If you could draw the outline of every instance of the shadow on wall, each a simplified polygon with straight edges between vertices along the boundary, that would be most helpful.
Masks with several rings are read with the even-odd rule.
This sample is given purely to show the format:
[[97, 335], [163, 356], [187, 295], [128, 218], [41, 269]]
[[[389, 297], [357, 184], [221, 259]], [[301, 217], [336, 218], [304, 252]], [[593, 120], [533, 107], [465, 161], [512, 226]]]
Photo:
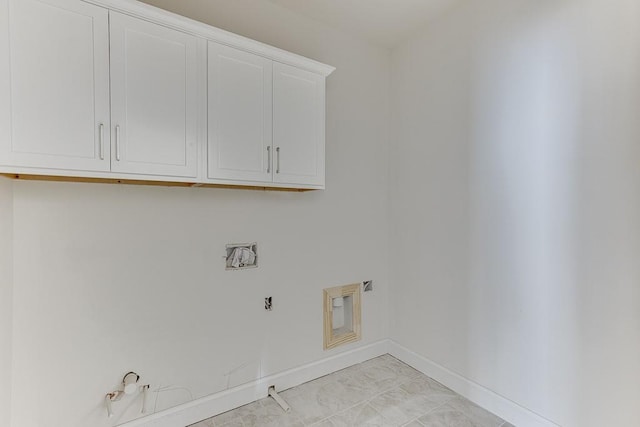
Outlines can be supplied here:
[[[396, 226], [394, 247], [404, 247], [420, 239], [419, 257], [428, 262], [415, 264], [395, 262], [395, 275], [410, 297], [399, 297], [397, 304], [408, 304], [418, 293], [429, 308], [418, 310], [395, 309], [399, 318], [396, 331], [402, 342], [467, 377], [563, 426], [637, 425], [640, 372], [640, 312], [638, 255], [640, 251], [640, 119], [640, 5], [633, 1], [603, 2], [599, 0], [548, 2], [494, 0], [460, 6], [420, 38], [409, 42], [394, 54], [397, 116], [394, 120], [401, 143], [395, 159], [394, 223], [411, 225], [411, 234], [405, 226]], [[421, 337], [404, 331], [417, 324], [428, 325]]]
[[[499, 302], [506, 293], [512, 298], [504, 309], [484, 317], [480, 306], [470, 307], [470, 332], [477, 326], [503, 324], [514, 332], [512, 342], [494, 343], [505, 359], [513, 356], [513, 343], [522, 342], [527, 349], [517, 356], [528, 363], [519, 370], [536, 408], [548, 408], [542, 413], [559, 413], [561, 425], [601, 425], [612, 420], [601, 410], [593, 414], [603, 390], [622, 386], [617, 406], [636, 393], [626, 375], [602, 369], [598, 366], [629, 367], [637, 365], [638, 348], [613, 332], [623, 327], [617, 312], [638, 313], [638, 301], [632, 297], [640, 275], [634, 259], [639, 249], [637, 240], [640, 217], [640, 199], [636, 184], [640, 177], [631, 159], [640, 159], [638, 117], [640, 102], [638, 96], [638, 16], [622, 6], [612, 13], [610, 5], [598, 7], [597, 2], [566, 2], [562, 4], [515, 7], [505, 24], [493, 26], [495, 33], [476, 40], [473, 105], [471, 143], [471, 278], [484, 281], [483, 286], [470, 288], [477, 302], [489, 298]], [[626, 425], [638, 415], [630, 412], [632, 405], [620, 407], [618, 425]], [[495, 294], [481, 292], [497, 282], [512, 285], [494, 288]], [[635, 35], [626, 33], [620, 28], [635, 29]], [[639, 322], [628, 318], [627, 326]], [[600, 319], [604, 313], [613, 318]]]

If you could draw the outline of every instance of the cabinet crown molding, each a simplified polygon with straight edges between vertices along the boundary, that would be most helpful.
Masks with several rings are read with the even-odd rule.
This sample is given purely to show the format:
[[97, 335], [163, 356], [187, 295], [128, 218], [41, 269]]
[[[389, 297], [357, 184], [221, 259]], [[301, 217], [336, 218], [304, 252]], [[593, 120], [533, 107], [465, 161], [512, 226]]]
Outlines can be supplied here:
[[265, 57], [269, 59], [328, 77], [336, 68], [264, 43], [223, 30], [201, 22], [134, 0], [84, 0], [85, 2], [100, 6], [182, 31], [189, 34], [210, 40]]

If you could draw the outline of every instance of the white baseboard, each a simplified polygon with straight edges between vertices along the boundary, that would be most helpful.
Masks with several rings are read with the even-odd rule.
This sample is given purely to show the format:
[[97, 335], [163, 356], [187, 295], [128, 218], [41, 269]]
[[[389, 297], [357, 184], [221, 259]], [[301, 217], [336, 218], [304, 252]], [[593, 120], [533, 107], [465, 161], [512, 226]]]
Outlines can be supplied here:
[[280, 391], [296, 386], [381, 355], [389, 353], [389, 340], [386, 339], [332, 356], [289, 370], [262, 378], [247, 384], [224, 391], [166, 410], [122, 424], [121, 427], [184, 427], [257, 400], [267, 397], [269, 386], [273, 385]]
[[406, 348], [392, 340], [389, 340], [389, 353], [393, 356], [477, 404], [518, 427], [559, 427], [557, 424], [474, 382]]
[[268, 387], [275, 384], [277, 390], [285, 390], [364, 361], [388, 353], [486, 409], [518, 427], [559, 427], [557, 424], [466, 378], [406, 348], [392, 340], [386, 339], [276, 374], [166, 410], [122, 424], [121, 427], [184, 427], [257, 400], [267, 397]]

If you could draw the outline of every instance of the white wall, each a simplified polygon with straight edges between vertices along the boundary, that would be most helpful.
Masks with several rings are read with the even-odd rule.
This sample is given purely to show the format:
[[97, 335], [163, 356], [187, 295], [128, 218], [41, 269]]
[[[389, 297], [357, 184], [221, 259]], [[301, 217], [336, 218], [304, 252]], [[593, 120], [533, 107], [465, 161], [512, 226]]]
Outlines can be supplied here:
[[[363, 345], [388, 336], [388, 321], [392, 320], [391, 336], [399, 343], [564, 426], [639, 425], [640, 333], [640, 188], [640, 120], [640, 7], [635, 0], [570, 0], [554, 1], [492, 0], [464, 3], [392, 53], [369, 45], [262, 0], [148, 0], [160, 6], [337, 67], [327, 86], [327, 191], [296, 194], [248, 191], [0, 181], [0, 377], [0, 397], [7, 394], [7, 360], [13, 359], [13, 427], [108, 426], [136, 417], [137, 405], [118, 404], [116, 418], [107, 424], [101, 398], [132, 368], [153, 385], [172, 388], [157, 395], [158, 410], [335, 353], [322, 351], [321, 288], [374, 278], [375, 293], [364, 295]], [[243, 272], [224, 272], [222, 258], [224, 243], [257, 240], [260, 246], [261, 268]], [[276, 310], [265, 314], [261, 298], [273, 295]], [[390, 110], [393, 121], [391, 144], [387, 125]], [[0, 405], [0, 426], [9, 412]], [[393, 100], [390, 109], [388, 83], [391, 75]], [[389, 259], [394, 292], [389, 293]], [[393, 174], [387, 175], [388, 153]]]
[[392, 53], [391, 230], [391, 274], [393, 285], [392, 338], [416, 352], [564, 426], [640, 426], [640, 166], [640, 4], [635, 0], [567, 0], [559, 1], [489, 0], [462, 4]]
[[12, 377], [11, 373], [12, 331], [12, 310], [13, 270], [12, 248], [13, 242], [13, 189], [12, 182], [5, 178], [0, 178], [0, 426], [8, 426], [11, 414], [11, 389]]
[[[128, 370], [135, 370], [154, 388], [171, 386], [173, 390], [158, 394], [158, 410], [388, 337], [388, 277], [387, 150], [390, 70], [388, 50], [379, 49], [298, 16], [268, 2], [234, 0], [163, 2], [199, 19], [338, 67], [327, 83], [327, 191], [295, 193], [58, 183], [14, 182], [15, 291], [13, 308], [14, 340], [13, 427], [96, 427], [114, 425], [136, 416], [140, 403], [126, 401], [115, 405], [116, 417], [107, 423], [103, 395], [114, 388]], [[376, 291], [363, 297], [363, 341], [328, 352], [322, 350], [322, 288], [373, 279]], [[223, 258], [225, 243], [258, 241], [260, 268], [240, 272], [225, 272]], [[262, 305], [265, 296], [274, 296], [274, 312], [266, 313]]]

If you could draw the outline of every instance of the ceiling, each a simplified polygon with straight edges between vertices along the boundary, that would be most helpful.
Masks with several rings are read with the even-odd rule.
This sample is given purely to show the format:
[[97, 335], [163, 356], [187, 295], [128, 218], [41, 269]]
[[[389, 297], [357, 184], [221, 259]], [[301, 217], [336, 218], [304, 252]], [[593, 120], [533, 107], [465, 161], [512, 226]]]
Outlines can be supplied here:
[[375, 44], [390, 48], [396, 46], [457, 0], [268, 0], [313, 19], [366, 39]]

